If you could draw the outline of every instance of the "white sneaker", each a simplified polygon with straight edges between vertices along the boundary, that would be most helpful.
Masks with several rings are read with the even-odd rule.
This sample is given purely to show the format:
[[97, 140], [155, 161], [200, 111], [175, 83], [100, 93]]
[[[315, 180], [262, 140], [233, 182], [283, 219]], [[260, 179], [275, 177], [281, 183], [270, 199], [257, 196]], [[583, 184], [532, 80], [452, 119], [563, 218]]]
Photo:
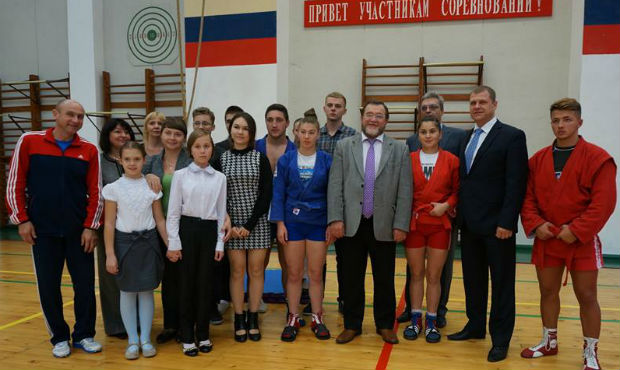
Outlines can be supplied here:
[[142, 349], [143, 356], [147, 358], [154, 357], [157, 353], [157, 352], [154, 346], [149, 342], [144, 342], [146, 343], [142, 343], [141, 349]]
[[267, 312], [268, 308], [267, 304], [265, 303], [263, 299], [261, 299], [260, 302], [257, 312], [262, 313], [263, 313]]
[[55, 344], [52, 351], [54, 357], [61, 358], [68, 357], [71, 353], [71, 349], [68, 341], [62, 341]]
[[80, 348], [84, 350], [85, 352], [90, 353], [95, 353], [99, 352], [103, 349], [102, 348], [101, 344], [97, 342], [91, 337], [92, 338], [85, 338], [80, 341], [77, 343], [73, 343], [74, 348]]
[[230, 304], [228, 301], [224, 300], [219, 300], [221, 301], [217, 304], [217, 308], [221, 316], [222, 315], [227, 311], [228, 307], [229, 309]]
[[138, 344], [134, 343], [133, 344], [129, 344], [125, 352], [125, 358], [128, 360], [134, 360], [139, 358], [139, 348]]

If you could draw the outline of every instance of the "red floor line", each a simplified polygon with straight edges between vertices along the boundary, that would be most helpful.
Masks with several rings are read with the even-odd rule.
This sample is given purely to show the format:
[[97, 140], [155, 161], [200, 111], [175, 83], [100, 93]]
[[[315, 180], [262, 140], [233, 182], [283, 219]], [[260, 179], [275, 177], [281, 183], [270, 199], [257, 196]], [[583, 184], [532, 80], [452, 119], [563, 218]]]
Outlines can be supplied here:
[[[390, 356], [392, 351], [393, 345], [389, 343], [384, 343], [382, 350], [375, 368], [377, 370], [385, 370], [389, 361]], [[405, 306], [405, 289], [404, 287], [396, 311], [396, 317], [400, 316]], [[399, 324], [395, 319], [393, 331], [397, 332]]]

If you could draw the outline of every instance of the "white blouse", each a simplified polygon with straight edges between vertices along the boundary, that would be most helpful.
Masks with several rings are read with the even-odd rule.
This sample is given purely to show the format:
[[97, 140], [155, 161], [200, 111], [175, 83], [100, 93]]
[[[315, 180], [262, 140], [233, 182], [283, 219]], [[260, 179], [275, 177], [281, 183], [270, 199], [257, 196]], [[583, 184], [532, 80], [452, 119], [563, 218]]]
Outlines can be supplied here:
[[205, 220], [217, 220], [218, 232], [216, 251], [224, 251], [224, 234], [222, 230], [226, 215], [226, 176], [209, 166], [202, 168], [192, 162], [189, 166], [174, 173], [170, 192], [166, 225], [169, 239], [168, 250], [182, 250], [179, 234], [179, 225], [181, 216], [187, 216], [199, 218]]
[[127, 233], [139, 231], [150, 230], [157, 227], [153, 216], [152, 207], [153, 202], [162, 197], [162, 192], [154, 193], [151, 189], [143, 176], [138, 179], [129, 178], [124, 175], [116, 181], [105, 186], [102, 191], [103, 198], [108, 201], [113, 201], [117, 203], [117, 208], [116, 229]]

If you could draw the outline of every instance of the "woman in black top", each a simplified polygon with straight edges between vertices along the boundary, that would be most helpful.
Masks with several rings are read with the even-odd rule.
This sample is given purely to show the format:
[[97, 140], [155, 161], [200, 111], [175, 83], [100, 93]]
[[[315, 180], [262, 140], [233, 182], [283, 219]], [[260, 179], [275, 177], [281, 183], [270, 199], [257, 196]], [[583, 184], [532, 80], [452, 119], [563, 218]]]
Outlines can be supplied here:
[[[127, 337], [120, 313], [120, 293], [114, 276], [110, 274], [106, 271], [106, 262], [104, 241], [103, 234], [103, 227], [101, 227], [98, 233], [97, 259], [101, 308], [102, 312], [105, 333], [110, 336], [115, 336], [122, 339]], [[102, 179], [102, 187], [115, 181], [121, 177], [123, 170], [120, 164], [120, 148], [128, 141], [134, 141], [135, 137], [130, 125], [125, 121], [121, 119], [111, 119], [106, 122], [102, 128], [99, 141], [99, 146], [101, 150], [100, 159], [100, 164]]]

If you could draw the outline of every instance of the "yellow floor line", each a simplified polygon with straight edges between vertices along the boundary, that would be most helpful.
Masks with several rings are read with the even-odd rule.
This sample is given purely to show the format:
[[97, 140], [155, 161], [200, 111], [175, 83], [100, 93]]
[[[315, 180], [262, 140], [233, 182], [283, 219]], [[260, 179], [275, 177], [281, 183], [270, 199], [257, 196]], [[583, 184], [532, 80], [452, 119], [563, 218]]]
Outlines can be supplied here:
[[[34, 314], [17, 320], [7, 324], [0, 326], [0, 331], [4, 330], [35, 318], [41, 317], [43, 315], [43, 311], [38, 313]], [[73, 304], [74, 302], [73, 300], [63, 304], [63, 308]]]
[[[14, 321], [4, 325], [0, 326], [0, 331], [4, 330], [28, 321], [42, 316], [44, 312], [41, 312], [34, 314]], [[74, 304], [73, 300], [70, 301], [63, 304], [63, 308]], [[94, 295], [99, 296], [99, 292], [96, 292]]]

